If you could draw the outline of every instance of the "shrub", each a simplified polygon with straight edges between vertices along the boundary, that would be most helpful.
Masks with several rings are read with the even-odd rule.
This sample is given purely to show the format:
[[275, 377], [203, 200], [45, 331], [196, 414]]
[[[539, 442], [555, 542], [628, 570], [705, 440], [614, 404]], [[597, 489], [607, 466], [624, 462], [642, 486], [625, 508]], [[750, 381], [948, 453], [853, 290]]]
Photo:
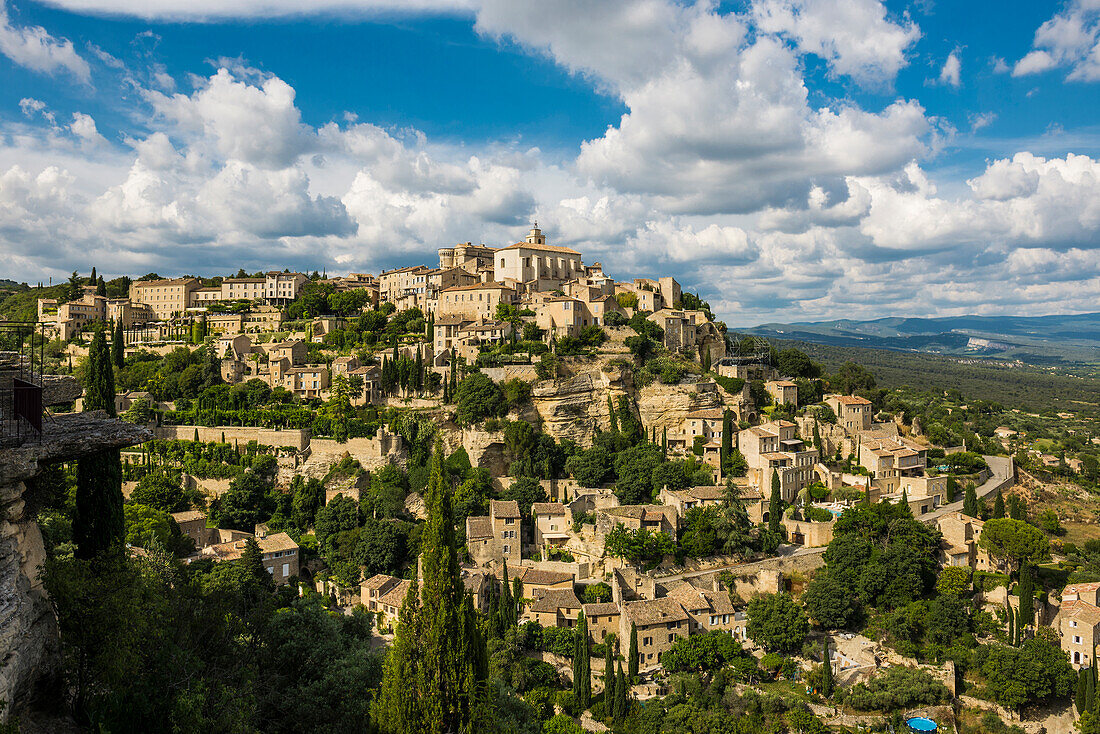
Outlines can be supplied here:
[[840, 690], [836, 695], [837, 701], [859, 710], [872, 710], [891, 711], [918, 705], [931, 705], [940, 703], [949, 697], [949, 692], [945, 686], [924, 670], [899, 666], [895, 666], [864, 682], [858, 683], [850, 688]]

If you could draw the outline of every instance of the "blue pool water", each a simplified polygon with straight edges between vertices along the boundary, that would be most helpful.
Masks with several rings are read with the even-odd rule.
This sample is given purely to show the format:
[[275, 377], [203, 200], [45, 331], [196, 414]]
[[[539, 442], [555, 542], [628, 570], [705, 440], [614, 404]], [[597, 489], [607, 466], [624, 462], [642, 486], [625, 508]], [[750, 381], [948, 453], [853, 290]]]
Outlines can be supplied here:
[[918, 732], [933, 732], [937, 731], [937, 724], [933, 721], [924, 717], [914, 717], [907, 720], [907, 724], [911, 731]]

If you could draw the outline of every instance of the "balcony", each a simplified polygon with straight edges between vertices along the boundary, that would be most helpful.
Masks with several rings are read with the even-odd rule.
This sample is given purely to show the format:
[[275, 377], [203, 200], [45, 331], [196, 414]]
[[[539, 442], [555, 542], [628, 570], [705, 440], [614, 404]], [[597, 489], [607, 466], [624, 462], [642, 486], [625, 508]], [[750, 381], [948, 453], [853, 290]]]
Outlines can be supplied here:
[[0, 447], [18, 447], [31, 440], [37, 440], [42, 434], [44, 413], [42, 368], [46, 341], [43, 324], [32, 322], [0, 322]]

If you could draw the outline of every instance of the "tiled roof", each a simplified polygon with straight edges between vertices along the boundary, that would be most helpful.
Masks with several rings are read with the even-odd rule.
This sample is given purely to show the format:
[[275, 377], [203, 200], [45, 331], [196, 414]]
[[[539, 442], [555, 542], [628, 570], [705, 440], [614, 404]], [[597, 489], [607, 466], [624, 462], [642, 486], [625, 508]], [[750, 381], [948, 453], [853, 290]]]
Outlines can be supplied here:
[[688, 616], [682, 605], [674, 599], [666, 598], [628, 602], [623, 606], [623, 612], [629, 620], [640, 627], [669, 622], [687, 620]]
[[521, 566], [516, 569], [514, 577], [521, 579], [524, 584], [535, 585], [535, 586], [542, 585], [550, 586], [573, 580], [575, 576], [567, 572], [540, 569], [528, 566]]
[[178, 523], [200, 520], [206, 520], [206, 514], [200, 510], [188, 510], [186, 511], [170, 513], [172, 518]]
[[374, 590], [382, 588], [399, 580], [394, 577], [383, 574], [377, 574], [361, 583], [361, 588], [369, 590]]
[[521, 517], [517, 500], [490, 500], [490, 516], [496, 518], [510, 518], [517, 519]]
[[582, 605], [576, 596], [572, 588], [567, 589], [544, 589], [536, 591], [536, 598], [527, 609], [533, 612], [555, 612], [559, 609], [581, 609]]
[[583, 610], [587, 618], [588, 617], [614, 615], [618, 615], [620, 612], [619, 606], [613, 602], [604, 602], [600, 603], [583, 604]]
[[257, 539], [261, 551], [265, 553], [290, 550], [297, 550], [299, 546], [286, 532], [280, 532]]
[[1100, 582], [1090, 582], [1086, 583], [1083, 583], [1067, 585], [1062, 592], [1063, 596], [1068, 593], [1079, 593], [1095, 591], [1100, 588]]
[[789, 388], [793, 387], [797, 387], [796, 383], [788, 380], [776, 380], [769, 383], [767, 383], [781, 387], [785, 387]]
[[1100, 624], [1100, 609], [1096, 606], [1080, 600], [1072, 600], [1061, 603], [1060, 616], [1067, 617], [1082, 621], [1092, 626]]
[[520, 242], [500, 249], [503, 250], [527, 249], [568, 254], [580, 255], [581, 253], [572, 249], [564, 247], [539, 244], [534, 244], [526, 242]]
[[715, 408], [713, 409], [706, 409], [694, 411], [687, 413], [685, 417], [688, 418], [696, 418], [712, 420], [721, 420], [723, 417], [723, 409]]
[[400, 608], [411, 584], [410, 580], [401, 580], [389, 591], [379, 599], [382, 604], [397, 608]]
[[728, 592], [716, 592], [698, 588], [687, 582], [683, 582], [669, 591], [667, 597], [679, 602], [686, 610], [708, 610], [712, 613], [721, 614], [728, 614], [733, 612], [734, 608]]
[[563, 516], [567, 514], [567, 510], [563, 503], [551, 502], [539, 503], [533, 503], [531, 511], [533, 516], [534, 515]]
[[835, 396], [838, 403], [844, 405], [870, 405], [872, 402], [862, 397], [850, 395]]
[[466, 530], [467, 540], [479, 540], [493, 538], [491, 518], [487, 516], [468, 516], [466, 522]]

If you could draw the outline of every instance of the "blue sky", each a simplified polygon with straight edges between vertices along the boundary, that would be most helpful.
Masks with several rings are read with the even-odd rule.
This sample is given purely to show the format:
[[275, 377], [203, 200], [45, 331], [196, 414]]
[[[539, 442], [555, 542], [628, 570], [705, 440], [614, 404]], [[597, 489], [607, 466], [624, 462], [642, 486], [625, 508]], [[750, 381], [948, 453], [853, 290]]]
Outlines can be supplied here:
[[7, 277], [35, 281], [96, 265], [101, 273], [220, 273], [242, 266], [363, 271], [432, 260], [437, 247], [468, 239], [503, 245], [518, 239], [536, 216], [555, 242], [572, 245], [619, 278], [670, 273], [707, 298], [731, 324], [820, 318], [1092, 311], [1100, 300], [1100, 95], [1100, 6], [1093, 0], [1060, 3], [843, 0], [751, 0], [718, 4], [645, 0], [580, 2], [319, 0], [305, 16], [292, 1], [0, 0], [0, 253], [7, 253]]

